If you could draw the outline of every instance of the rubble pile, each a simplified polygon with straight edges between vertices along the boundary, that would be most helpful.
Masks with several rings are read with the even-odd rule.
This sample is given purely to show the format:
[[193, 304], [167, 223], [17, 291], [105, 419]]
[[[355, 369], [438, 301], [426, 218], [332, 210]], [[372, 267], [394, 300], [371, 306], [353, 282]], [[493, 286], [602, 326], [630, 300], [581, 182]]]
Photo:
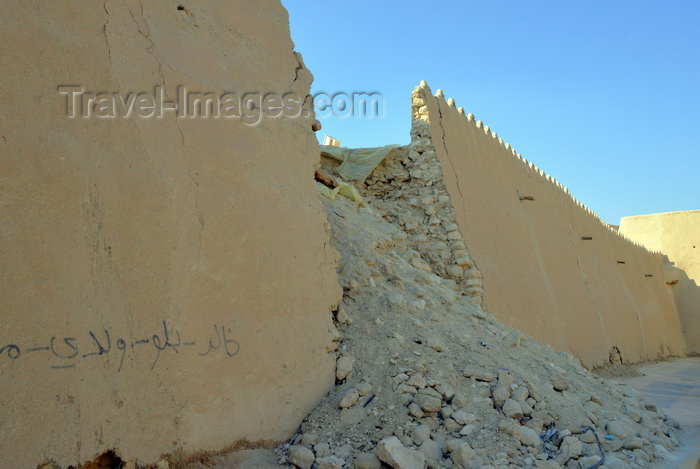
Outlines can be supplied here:
[[[667, 456], [678, 443], [672, 434], [677, 425], [652, 403], [630, 388], [622, 387], [583, 368], [577, 358], [540, 343], [525, 334], [499, 322], [481, 309], [482, 279], [455, 224], [453, 207], [442, 182], [442, 174], [429, 138], [427, 123], [417, 118], [413, 124], [411, 146], [394, 150], [359, 188], [367, 204], [360, 206], [344, 198], [323, 202], [332, 230], [333, 247], [340, 253], [339, 275], [345, 296], [334, 315], [339, 332], [336, 386], [304, 421], [297, 434], [277, 450], [279, 462], [303, 469], [324, 469], [523, 468], [654, 468], [654, 462]], [[322, 169], [333, 174], [333, 163], [324, 160]]]

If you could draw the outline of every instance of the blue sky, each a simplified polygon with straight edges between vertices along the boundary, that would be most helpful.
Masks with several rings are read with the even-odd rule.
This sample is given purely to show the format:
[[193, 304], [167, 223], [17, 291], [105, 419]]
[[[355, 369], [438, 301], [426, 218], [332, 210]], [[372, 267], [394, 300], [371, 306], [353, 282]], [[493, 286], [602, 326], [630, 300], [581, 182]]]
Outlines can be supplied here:
[[424, 79], [434, 92], [439, 88], [510, 143], [518, 152], [570, 188], [572, 194], [599, 214], [607, 223], [617, 224], [622, 216], [700, 208], [700, 1], [585, 1], [492, 2], [467, 0], [314, 2], [306, 0], [281, 0], [290, 13], [292, 39], [315, 78], [311, 92], [381, 92], [387, 110], [383, 118], [323, 118], [321, 136], [328, 134], [340, 139], [344, 146], [358, 147], [410, 142], [410, 92]]

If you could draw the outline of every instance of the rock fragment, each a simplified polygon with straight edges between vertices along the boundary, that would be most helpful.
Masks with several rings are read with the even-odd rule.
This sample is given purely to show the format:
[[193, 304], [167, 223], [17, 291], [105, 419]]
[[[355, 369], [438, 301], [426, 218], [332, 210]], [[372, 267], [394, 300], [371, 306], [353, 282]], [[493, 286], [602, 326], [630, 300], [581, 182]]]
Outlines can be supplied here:
[[493, 391], [492, 396], [494, 400], [497, 405], [503, 407], [506, 401], [510, 396], [510, 391], [504, 386], [498, 385]]
[[573, 458], [578, 458], [583, 452], [583, 447], [581, 441], [575, 437], [571, 436], [565, 436], [561, 444], [559, 449], [560, 453], [557, 459], [559, 462], [563, 464]]
[[628, 423], [624, 421], [620, 420], [614, 420], [609, 422], [606, 426], [607, 432], [617, 438], [624, 440], [635, 436], [633, 427]]
[[628, 439], [624, 441], [622, 447], [625, 449], [631, 450], [636, 449], [643, 449], [645, 445], [644, 440], [641, 438], [637, 437], [633, 437]]
[[423, 418], [424, 414], [423, 410], [421, 408], [417, 403], [413, 402], [411, 402], [409, 406], [409, 414], [411, 415], [417, 419], [419, 419]]
[[460, 432], [463, 426], [461, 425], [451, 418], [449, 418], [444, 421], [443, 425], [446, 431], [451, 432]]
[[426, 425], [417, 425], [414, 429], [412, 433], [412, 439], [415, 444], [419, 445], [423, 442], [429, 439], [431, 434], [430, 428]]
[[289, 447], [288, 457], [288, 461], [300, 469], [310, 469], [315, 459], [313, 452], [308, 448], [304, 446], [298, 445], [293, 445]]
[[342, 469], [346, 461], [335, 456], [329, 456], [331, 457], [321, 458], [316, 460], [316, 465], [317, 469]]
[[517, 420], [523, 417], [523, 413], [520, 404], [512, 399], [508, 398], [505, 402], [502, 410], [505, 415], [510, 418]]
[[604, 467], [608, 469], [630, 469], [631, 467], [630, 465], [623, 461], [615, 455], [606, 455], [606, 459], [605, 462]]
[[451, 418], [461, 425], [467, 425], [472, 423], [476, 421], [476, 418], [474, 414], [467, 413], [466, 411], [460, 409], [460, 410], [456, 411], [451, 414]]
[[372, 391], [372, 385], [366, 382], [360, 382], [356, 387], [360, 395], [360, 396], [364, 396], [368, 394]]
[[522, 427], [522, 433], [520, 439], [521, 443], [527, 446], [536, 447], [540, 445], [541, 441], [537, 432], [532, 429], [528, 427]]
[[418, 449], [425, 457], [429, 461], [434, 463], [442, 460], [443, 454], [441, 446], [435, 441], [431, 439], [427, 439], [421, 444]]
[[498, 370], [498, 382], [499, 386], [509, 387], [510, 385], [514, 384], [514, 378], [512, 374], [507, 370], [502, 368]]
[[356, 388], [351, 388], [344, 393], [339, 402], [338, 406], [343, 409], [351, 407], [356, 403], [360, 396], [359, 392]]
[[345, 309], [342, 305], [341, 306], [340, 305], [336, 314], [336, 319], [339, 323], [348, 325], [352, 324], [352, 322]]
[[537, 469], [561, 469], [561, 465], [554, 461], [550, 460], [538, 460], [534, 462]]
[[375, 454], [371, 453], [363, 452], [364, 453], [359, 453], [355, 456], [354, 463], [356, 469], [381, 469], [381, 462]]
[[426, 465], [425, 458], [422, 453], [412, 449], [405, 448], [395, 436], [381, 440], [377, 445], [376, 454], [379, 459], [394, 469], [424, 469]]
[[555, 390], [561, 392], [569, 388], [569, 381], [563, 376], [557, 373], [554, 373], [552, 379], [552, 385]]
[[453, 398], [451, 402], [452, 407], [457, 409], [465, 407], [468, 403], [468, 399], [464, 394], [460, 393], [456, 393]]
[[474, 459], [477, 455], [475, 451], [471, 447], [467, 442], [461, 442], [451, 453], [451, 457], [454, 462], [461, 465], [465, 467], [469, 466], [470, 461]]
[[481, 367], [470, 365], [465, 367], [462, 374], [466, 377], [471, 377], [478, 381], [490, 382], [494, 380], [494, 375], [490, 372]]
[[528, 387], [524, 386], [519, 386], [510, 394], [509, 398], [510, 397], [514, 400], [520, 403], [524, 402], [528, 399], [529, 395]]
[[355, 359], [347, 356], [342, 356], [337, 360], [336, 365], [336, 378], [341, 381], [347, 378], [350, 374], [352, 372], [355, 361]]
[[428, 395], [420, 394], [413, 400], [424, 412], [433, 413], [440, 411], [442, 402], [441, 399]]
[[662, 459], [670, 459], [671, 455], [668, 451], [663, 445], [659, 444], [655, 444], [653, 448], [654, 450], [654, 455], [659, 458]]
[[318, 434], [314, 432], [305, 432], [301, 437], [301, 444], [307, 446], [313, 446], [316, 442], [318, 438]]
[[331, 455], [331, 451], [329, 443], [322, 443], [316, 444], [313, 448], [317, 458], [322, 458], [327, 457]]

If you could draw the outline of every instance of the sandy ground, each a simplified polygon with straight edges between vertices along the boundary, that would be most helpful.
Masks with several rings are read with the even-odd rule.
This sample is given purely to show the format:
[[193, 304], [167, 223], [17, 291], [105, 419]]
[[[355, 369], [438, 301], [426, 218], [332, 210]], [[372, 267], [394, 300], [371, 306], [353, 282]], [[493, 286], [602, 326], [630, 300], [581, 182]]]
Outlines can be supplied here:
[[276, 456], [272, 450], [260, 449], [239, 451], [223, 456], [219, 464], [214, 467], [217, 469], [278, 469], [282, 467], [276, 461]]
[[612, 377], [612, 379], [622, 384], [635, 388], [645, 396], [654, 400], [660, 408], [679, 422], [684, 431], [678, 438], [682, 445], [680, 449], [673, 453], [674, 459], [657, 465], [659, 469], [674, 468], [689, 469], [700, 468], [700, 357], [694, 357], [640, 365], [628, 368], [640, 374], [631, 378], [627, 372], [625, 376]]

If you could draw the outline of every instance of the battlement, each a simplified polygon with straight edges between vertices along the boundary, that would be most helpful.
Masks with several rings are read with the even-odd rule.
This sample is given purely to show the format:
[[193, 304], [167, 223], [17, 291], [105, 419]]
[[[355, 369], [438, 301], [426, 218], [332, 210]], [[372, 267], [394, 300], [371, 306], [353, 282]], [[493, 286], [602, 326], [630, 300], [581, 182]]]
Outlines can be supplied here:
[[413, 96], [412, 116], [414, 120], [423, 120], [431, 123], [430, 109], [425, 105], [425, 100], [421, 97], [431, 96], [436, 100], [439, 106], [439, 114], [438, 119], [442, 118], [443, 113], [451, 113], [460, 116], [465, 127], [479, 130], [486, 136], [492, 139], [490, 143], [496, 150], [511, 157], [531, 173], [550, 185], [555, 187], [565, 195], [582, 211], [597, 221], [603, 227], [636, 247], [654, 254], [662, 254], [658, 251], [651, 250], [643, 245], [632, 240], [601, 219], [599, 215], [572, 194], [569, 189], [554, 177], [540, 168], [532, 162], [522, 156], [511, 144], [507, 142], [481, 120], [477, 120], [474, 114], [466, 112], [463, 107], [458, 107], [454, 98], [446, 98], [443, 90], [439, 88], [433, 96], [427, 81], [422, 81], [420, 85], [414, 89]]
[[501, 320], [528, 333], [560, 350], [567, 350], [579, 356], [587, 366], [598, 366], [610, 361], [610, 350], [619, 351], [623, 361], [632, 362], [685, 353], [686, 344], [680, 329], [677, 312], [664, 277], [665, 256], [625, 237], [574, 196], [566, 186], [523, 156], [485, 123], [466, 111], [439, 89], [434, 95], [425, 81], [412, 94], [412, 147], [432, 150], [441, 168], [442, 182], [451, 198], [457, 223], [466, 245], [483, 277], [483, 307]]

